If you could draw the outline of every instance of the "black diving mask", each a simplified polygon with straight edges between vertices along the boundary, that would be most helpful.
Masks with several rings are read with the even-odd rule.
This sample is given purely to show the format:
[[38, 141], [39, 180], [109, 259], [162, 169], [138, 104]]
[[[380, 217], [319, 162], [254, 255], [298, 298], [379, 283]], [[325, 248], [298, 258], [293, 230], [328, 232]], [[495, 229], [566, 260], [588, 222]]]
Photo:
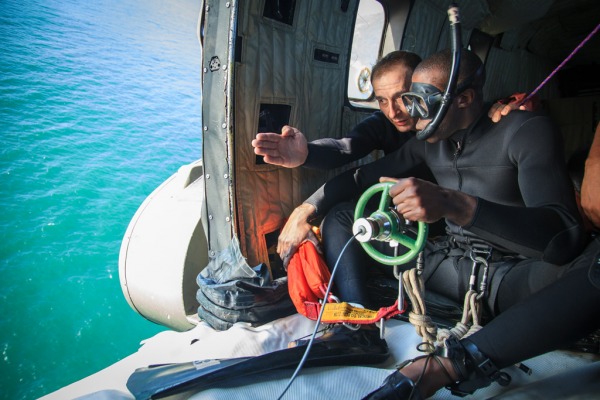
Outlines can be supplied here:
[[435, 115], [439, 109], [443, 95], [443, 92], [433, 85], [429, 84], [415, 82], [411, 84], [410, 91], [402, 94], [401, 97], [407, 111], [411, 117], [418, 117], [422, 119], [427, 119], [431, 116]]
[[[402, 94], [401, 97], [408, 113], [413, 118], [417, 117], [421, 119], [431, 119], [439, 110], [444, 97], [444, 93], [434, 85], [425, 83], [413, 82], [410, 87], [410, 91]], [[459, 94], [471, 87], [474, 81], [484, 72], [483, 64], [475, 73], [466, 79], [456, 87], [455, 93]]]

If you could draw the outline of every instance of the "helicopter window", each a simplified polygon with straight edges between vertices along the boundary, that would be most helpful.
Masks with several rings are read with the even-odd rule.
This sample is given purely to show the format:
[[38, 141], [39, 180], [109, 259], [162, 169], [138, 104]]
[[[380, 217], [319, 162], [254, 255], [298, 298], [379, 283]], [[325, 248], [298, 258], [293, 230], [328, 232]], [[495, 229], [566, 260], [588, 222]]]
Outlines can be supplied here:
[[362, 106], [368, 106], [367, 102], [372, 98], [373, 90], [370, 81], [371, 69], [377, 60], [381, 43], [385, 19], [384, 9], [378, 1], [374, 0], [360, 0], [354, 31], [348, 79], [347, 94], [351, 104]]
[[293, 20], [296, 0], [266, 0], [264, 9], [263, 16], [289, 25], [293, 25]]
[[[283, 104], [260, 104], [259, 117], [257, 132], [281, 132], [282, 127], [290, 123], [289, 122], [291, 111], [291, 106]], [[265, 164], [262, 156], [256, 156], [255, 164]]]

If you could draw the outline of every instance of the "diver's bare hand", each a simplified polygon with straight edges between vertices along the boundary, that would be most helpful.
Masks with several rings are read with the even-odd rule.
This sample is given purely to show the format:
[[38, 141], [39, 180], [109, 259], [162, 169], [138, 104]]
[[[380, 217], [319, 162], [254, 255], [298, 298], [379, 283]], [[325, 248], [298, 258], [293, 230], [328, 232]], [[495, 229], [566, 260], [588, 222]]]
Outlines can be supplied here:
[[307, 141], [304, 135], [296, 128], [287, 125], [282, 128], [281, 134], [275, 133], [258, 133], [251, 143], [254, 148], [255, 155], [263, 156], [266, 163], [282, 166], [288, 168], [298, 167], [304, 163], [308, 155], [308, 150]]

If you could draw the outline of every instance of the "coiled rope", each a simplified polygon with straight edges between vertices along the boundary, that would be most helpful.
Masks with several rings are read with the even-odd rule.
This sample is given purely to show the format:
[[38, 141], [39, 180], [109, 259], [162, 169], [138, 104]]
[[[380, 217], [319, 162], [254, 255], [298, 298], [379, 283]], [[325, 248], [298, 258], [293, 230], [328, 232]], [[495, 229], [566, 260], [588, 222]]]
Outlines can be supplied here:
[[467, 337], [478, 331], [482, 328], [481, 321], [481, 304], [486, 292], [487, 286], [488, 264], [486, 260], [471, 253], [471, 258], [474, 263], [474, 267], [472, 275], [472, 282], [474, 282], [476, 271], [475, 267], [478, 265], [484, 265], [484, 270], [479, 291], [475, 290], [472, 286], [465, 296], [461, 320], [452, 328], [448, 329], [438, 327], [427, 314], [424, 297], [425, 287], [420, 268], [413, 268], [403, 272], [401, 276], [402, 284], [409, 297], [412, 307], [408, 314], [410, 323], [414, 325], [417, 332], [425, 341], [433, 346], [436, 344], [443, 347], [446, 339], [452, 336], [458, 339]]

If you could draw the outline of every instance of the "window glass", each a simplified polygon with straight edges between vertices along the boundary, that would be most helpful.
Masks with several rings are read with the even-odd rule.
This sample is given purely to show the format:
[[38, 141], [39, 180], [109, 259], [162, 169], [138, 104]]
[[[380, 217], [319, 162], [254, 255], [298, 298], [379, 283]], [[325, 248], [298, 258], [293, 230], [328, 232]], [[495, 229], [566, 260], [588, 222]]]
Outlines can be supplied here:
[[381, 4], [375, 0], [360, 0], [357, 18], [356, 19], [351, 55], [348, 88], [348, 98], [353, 105], [362, 106], [368, 106], [367, 102], [371, 99], [373, 91], [370, 81], [371, 68], [377, 62], [383, 31], [385, 18], [383, 8]]
[[289, 25], [293, 25], [294, 9], [295, 11], [296, 0], [266, 0], [264, 9], [263, 16]]

